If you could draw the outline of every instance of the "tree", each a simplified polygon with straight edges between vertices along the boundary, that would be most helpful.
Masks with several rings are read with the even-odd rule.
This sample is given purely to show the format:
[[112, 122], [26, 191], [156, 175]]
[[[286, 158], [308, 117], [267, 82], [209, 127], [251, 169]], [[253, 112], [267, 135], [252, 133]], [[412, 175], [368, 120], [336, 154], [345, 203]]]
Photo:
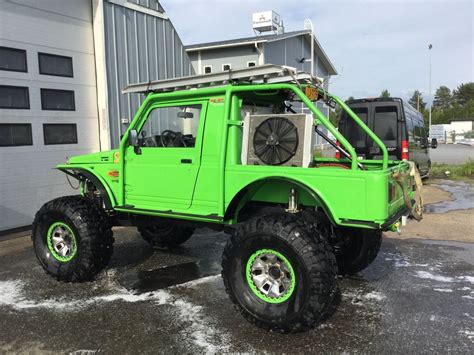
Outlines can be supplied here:
[[380, 97], [380, 98], [387, 99], [391, 97], [391, 96], [388, 90], [386, 89], [385, 89], [381, 92]]
[[423, 100], [421, 93], [419, 90], [415, 90], [412, 96], [409, 101], [409, 104], [420, 111], [421, 112], [423, 112], [425, 110], [426, 104]]
[[348, 101], [352, 101], [356, 99], [352, 96], [351, 96], [345, 101], [347, 102]]
[[459, 85], [457, 89], [453, 91], [453, 96], [456, 103], [460, 105], [464, 105], [470, 100], [474, 99], [474, 82], [464, 83], [460, 85]]
[[433, 102], [433, 108], [434, 110], [439, 109], [446, 109], [450, 107], [451, 107], [453, 98], [451, 92], [451, 91], [448, 87], [444, 86], [440, 86], [436, 91]]

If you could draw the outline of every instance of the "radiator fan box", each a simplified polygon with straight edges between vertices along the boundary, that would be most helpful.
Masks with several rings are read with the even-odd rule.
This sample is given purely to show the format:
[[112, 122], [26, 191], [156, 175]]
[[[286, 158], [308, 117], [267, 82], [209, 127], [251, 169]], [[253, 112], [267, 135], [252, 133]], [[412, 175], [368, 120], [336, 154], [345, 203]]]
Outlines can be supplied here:
[[242, 153], [241, 160], [243, 165], [275, 165], [308, 167], [311, 161], [311, 156], [314, 120], [311, 114], [278, 114], [252, 115], [248, 113], [244, 116], [243, 132]]

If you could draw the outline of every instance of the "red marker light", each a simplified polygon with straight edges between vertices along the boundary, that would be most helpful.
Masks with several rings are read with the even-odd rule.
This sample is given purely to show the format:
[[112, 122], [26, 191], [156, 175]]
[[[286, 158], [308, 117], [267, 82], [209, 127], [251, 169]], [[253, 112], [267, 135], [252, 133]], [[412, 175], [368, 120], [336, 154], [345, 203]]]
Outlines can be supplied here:
[[401, 158], [404, 162], [405, 161], [409, 160], [409, 145], [407, 140], [402, 140], [402, 144], [401, 145], [402, 149], [401, 154]]

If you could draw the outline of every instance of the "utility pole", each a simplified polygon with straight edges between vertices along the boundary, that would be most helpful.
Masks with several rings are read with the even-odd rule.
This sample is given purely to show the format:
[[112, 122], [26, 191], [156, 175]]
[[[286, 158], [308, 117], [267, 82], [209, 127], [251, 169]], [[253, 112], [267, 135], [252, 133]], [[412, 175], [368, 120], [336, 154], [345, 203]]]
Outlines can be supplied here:
[[428, 48], [429, 50], [429, 124], [428, 131], [430, 138], [431, 136], [431, 123], [432, 105], [431, 101], [432, 101], [431, 97], [432, 93], [431, 84], [431, 67], [432, 69], [431, 54], [432, 44], [429, 44]]

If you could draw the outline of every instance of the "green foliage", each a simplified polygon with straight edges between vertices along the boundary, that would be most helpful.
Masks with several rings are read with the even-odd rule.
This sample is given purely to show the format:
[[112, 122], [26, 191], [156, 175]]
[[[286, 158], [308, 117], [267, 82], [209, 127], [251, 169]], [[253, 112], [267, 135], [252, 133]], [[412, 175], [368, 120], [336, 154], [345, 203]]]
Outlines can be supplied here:
[[433, 109], [447, 109], [451, 107], [453, 102], [453, 97], [449, 88], [445, 86], [440, 86], [436, 91], [433, 102]]
[[430, 176], [433, 178], [439, 178], [462, 179], [474, 179], [474, 160], [469, 160], [465, 163], [460, 165], [440, 164], [434, 163], [432, 166]]
[[380, 98], [387, 99], [391, 97], [391, 96], [388, 90], [386, 89], [385, 89], [381, 92], [380, 97]]
[[356, 99], [352, 96], [350, 96], [346, 101], [346, 102], [355, 100]]
[[314, 149], [312, 153], [313, 159], [323, 158], [323, 154], [321, 149]]
[[456, 103], [457, 104], [462, 106], [469, 102], [470, 100], [474, 100], [474, 82], [471, 82], [459, 85], [457, 89], [453, 91], [453, 96]]
[[423, 100], [421, 93], [419, 90], [415, 90], [412, 96], [409, 100], [409, 104], [420, 111], [421, 112], [423, 112], [425, 110], [426, 104]]
[[474, 137], [474, 131], [470, 130], [472, 131], [467, 132], [464, 136], [464, 138], [469, 139], [473, 139]]
[[[471, 83], [460, 84], [451, 94], [450, 89], [445, 86], [440, 86], [436, 91], [433, 103], [432, 116], [432, 124], [448, 124], [454, 120], [474, 120], [474, 83], [470, 82]], [[428, 121], [428, 112], [427, 110], [423, 112], [424, 119], [427, 124]]]

